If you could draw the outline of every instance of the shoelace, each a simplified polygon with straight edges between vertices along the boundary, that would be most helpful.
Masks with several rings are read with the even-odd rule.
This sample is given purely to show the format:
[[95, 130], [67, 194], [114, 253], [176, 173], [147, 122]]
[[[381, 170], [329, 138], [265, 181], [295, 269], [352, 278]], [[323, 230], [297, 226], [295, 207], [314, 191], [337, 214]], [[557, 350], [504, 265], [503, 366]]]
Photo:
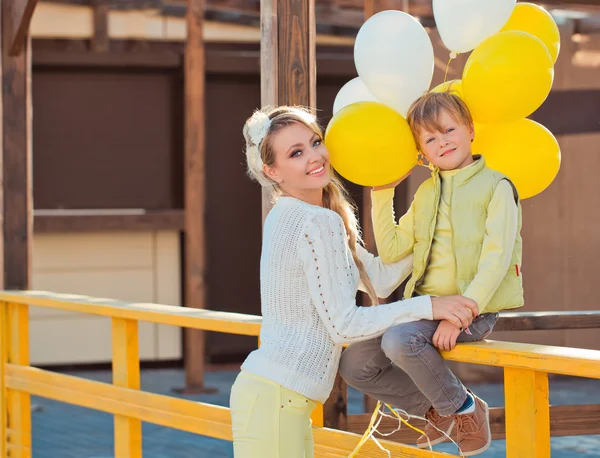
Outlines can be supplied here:
[[456, 415], [457, 426], [458, 432], [463, 433], [473, 433], [478, 431], [479, 427], [474, 419], [474, 415], [469, 414]]
[[426, 414], [426, 419], [430, 421], [435, 424], [441, 419], [441, 415], [434, 409], [430, 409]]

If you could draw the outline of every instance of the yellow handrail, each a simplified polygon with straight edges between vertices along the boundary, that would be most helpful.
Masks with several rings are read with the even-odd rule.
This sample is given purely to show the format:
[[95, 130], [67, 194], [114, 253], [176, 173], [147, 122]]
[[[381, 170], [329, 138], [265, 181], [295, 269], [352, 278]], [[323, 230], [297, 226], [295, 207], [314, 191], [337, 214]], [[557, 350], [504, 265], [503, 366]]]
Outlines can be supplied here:
[[[20, 458], [31, 457], [31, 419], [29, 401], [31, 394], [111, 413], [115, 416], [115, 458], [138, 458], [142, 456], [141, 422], [145, 421], [225, 440], [231, 440], [229, 409], [140, 391], [138, 335], [138, 320], [227, 333], [259, 336], [261, 318], [257, 316], [191, 309], [156, 304], [130, 303], [101, 298], [44, 292], [0, 292], [0, 394], [1, 426], [0, 455]], [[459, 345], [451, 352], [441, 352], [445, 359], [505, 367], [506, 427], [507, 458], [548, 458], [550, 454], [548, 372], [591, 378], [600, 378], [600, 351], [586, 350], [547, 346], [490, 341]], [[102, 383], [29, 367], [28, 309], [29, 305], [111, 317], [113, 321], [113, 384]], [[347, 457], [359, 441], [359, 435], [320, 427], [314, 427], [316, 457]], [[416, 448], [388, 441], [380, 441], [396, 457], [438, 457], [451, 455]], [[380, 457], [382, 452], [372, 443], [367, 443], [360, 453], [360, 457]]]

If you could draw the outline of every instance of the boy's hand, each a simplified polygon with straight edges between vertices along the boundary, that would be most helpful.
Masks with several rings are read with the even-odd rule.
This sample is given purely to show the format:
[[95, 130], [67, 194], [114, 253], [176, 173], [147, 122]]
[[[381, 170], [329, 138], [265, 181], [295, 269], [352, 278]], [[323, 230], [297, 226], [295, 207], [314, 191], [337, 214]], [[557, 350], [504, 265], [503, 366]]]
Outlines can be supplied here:
[[391, 188], [395, 188], [396, 187], [409, 176], [412, 172], [412, 170], [405, 175], [399, 179], [391, 183], [385, 185], [377, 186], [375, 186], [371, 189], [375, 191]]
[[440, 350], [450, 351], [455, 347], [457, 339], [461, 331], [452, 323], [446, 320], [442, 320], [439, 324], [437, 329], [433, 336], [432, 342], [434, 346]]

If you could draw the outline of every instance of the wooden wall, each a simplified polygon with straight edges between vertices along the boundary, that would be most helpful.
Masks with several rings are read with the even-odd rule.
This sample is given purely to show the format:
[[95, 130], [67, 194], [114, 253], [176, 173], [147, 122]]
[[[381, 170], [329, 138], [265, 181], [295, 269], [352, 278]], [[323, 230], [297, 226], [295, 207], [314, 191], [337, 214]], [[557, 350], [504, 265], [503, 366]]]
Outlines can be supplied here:
[[[127, 301], [159, 303], [177, 305], [181, 303], [181, 264], [178, 233], [171, 231], [138, 231], [70, 234], [34, 234], [32, 289], [111, 298]], [[36, 365], [61, 365], [103, 363], [110, 362], [112, 356], [110, 319], [96, 316], [35, 307], [30, 307], [31, 364]], [[140, 323], [140, 357], [142, 361], [173, 360], [180, 359], [182, 354], [181, 333], [179, 328], [151, 323]]]

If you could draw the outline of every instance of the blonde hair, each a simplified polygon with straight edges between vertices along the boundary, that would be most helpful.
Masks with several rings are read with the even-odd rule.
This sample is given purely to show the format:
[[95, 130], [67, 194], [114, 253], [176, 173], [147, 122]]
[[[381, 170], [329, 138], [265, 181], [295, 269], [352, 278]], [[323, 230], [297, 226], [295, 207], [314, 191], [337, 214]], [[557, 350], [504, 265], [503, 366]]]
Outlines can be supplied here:
[[[301, 107], [281, 106], [277, 107], [267, 107], [256, 111], [246, 122], [243, 129], [246, 145], [247, 172], [250, 177], [258, 182], [264, 187], [270, 188], [272, 197], [276, 198], [281, 195], [281, 190], [276, 182], [270, 179], [263, 171], [263, 165], [273, 166], [275, 162], [275, 152], [272, 146], [272, 140], [275, 134], [285, 127], [295, 123], [300, 124], [310, 129], [322, 139], [324, 134], [315, 117], [308, 110]], [[357, 243], [363, 243], [356, 216], [356, 208], [349, 198], [347, 191], [338, 177], [330, 170], [331, 181], [323, 188], [323, 207], [340, 214], [348, 236], [348, 244], [354, 261], [358, 269], [361, 280], [373, 305], [378, 303], [377, 296], [363, 264], [357, 256]]]
[[438, 119], [441, 111], [445, 110], [456, 121], [464, 125], [470, 126], [474, 125], [471, 113], [464, 101], [449, 87], [447, 91], [441, 92], [430, 92], [413, 102], [408, 111], [407, 116], [407, 120], [417, 146], [420, 151], [419, 134], [422, 129], [430, 131], [443, 131], [442, 126], [439, 124]]

